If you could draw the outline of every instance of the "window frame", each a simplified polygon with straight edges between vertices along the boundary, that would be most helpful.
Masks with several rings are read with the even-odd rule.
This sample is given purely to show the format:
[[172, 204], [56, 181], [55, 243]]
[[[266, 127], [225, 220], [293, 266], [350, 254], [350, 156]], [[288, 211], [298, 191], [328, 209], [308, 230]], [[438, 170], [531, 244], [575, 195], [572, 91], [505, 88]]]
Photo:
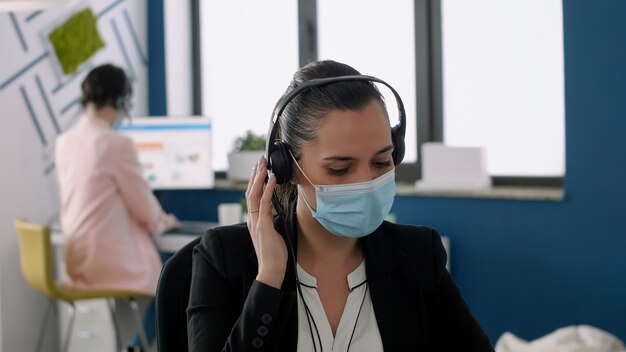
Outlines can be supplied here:
[[[443, 75], [442, 68], [443, 64], [442, 49], [442, 39], [441, 0], [422, 0], [430, 3], [430, 39], [433, 43], [431, 47], [431, 55], [432, 60], [430, 68], [434, 74], [433, 83], [430, 87], [432, 91], [433, 98], [432, 102], [433, 106], [433, 113], [430, 121], [432, 128], [431, 141], [438, 142], [443, 142], [443, 123], [444, 119], [443, 102]], [[535, 188], [563, 188], [566, 169], [563, 176], [490, 176], [493, 186]], [[421, 144], [428, 140], [424, 140], [420, 141], [418, 136], [418, 155], [421, 156], [419, 151]]]
[[[404, 162], [396, 167], [396, 177], [399, 182], [412, 184], [421, 177], [421, 144], [428, 142], [443, 142], [443, 97], [441, 0], [414, 0], [415, 73], [416, 77], [416, 114], [417, 160], [413, 162]], [[318, 59], [317, 16], [317, 0], [298, 0], [298, 17], [299, 61], [300, 67]], [[202, 70], [199, 5], [199, 0], [191, 0], [192, 51], [193, 83], [193, 100], [192, 110], [194, 114], [200, 114], [202, 110], [202, 93], [201, 70]], [[493, 186], [558, 187], [563, 187], [563, 177], [539, 177], [491, 176]], [[216, 177], [223, 176], [224, 172], [217, 172]]]
[[[416, 115], [417, 157], [416, 162], [404, 162], [396, 167], [396, 177], [399, 182], [413, 183], [421, 177], [420, 159], [421, 160], [420, 144], [427, 141], [440, 141], [442, 137], [440, 120], [435, 119], [437, 109], [441, 110], [441, 94], [435, 94], [437, 85], [441, 88], [441, 73], [436, 71], [437, 67], [433, 67], [433, 63], [437, 63], [440, 71], [441, 50], [436, 47], [441, 42], [432, 39], [437, 35], [436, 31], [440, 29], [438, 10], [436, 2], [428, 0], [414, 0], [415, 61], [416, 77]], [[318, 59], [317, 22], [317, 0], [299, 0], [298, 5], [299, 38], [300, 42], [300, 66]], [[439, 98], [439, 104], [435, 104]]]

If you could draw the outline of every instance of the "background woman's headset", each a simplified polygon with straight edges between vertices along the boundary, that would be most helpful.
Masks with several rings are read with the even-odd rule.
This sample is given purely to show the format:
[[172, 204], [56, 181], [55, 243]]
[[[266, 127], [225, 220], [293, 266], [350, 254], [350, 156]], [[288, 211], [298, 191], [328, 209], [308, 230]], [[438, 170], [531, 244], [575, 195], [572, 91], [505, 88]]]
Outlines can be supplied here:
[[399, 120], [398, 124], [391, 129], [391, 135], [394, 148], [392, 155], [394, 161], [394, 165], [398, 165], [403, 159], [405, 152], [405, 144], [404, 140], [406, 129], [406, 117], [403, 103], [397, 91], [390, 85], [384, 81], [373, 76], [361, 75], [348, 75], [344, 76], [314, 79], [308, 81], [295, 88], [280, 100], [276, 107], [274, 116], [270, 122], [269, 132], [266, 147], [267, 168], [275, 175], [278, 185], [290, 181], [292, 173], [289, 146], [285, 141], [276, 140], [276, 135], [279, 128], [278, 120], [286, 107], [296, 96], [304, 91], [315, 87], [319, 87], [338, 82], [355, 81], [363, 81], [380, 83], [386, 86], [392, 91], [397, 103]]
[[132, 88], [131, 83], [128, 77], [125, 77], [124, 86], [122, 92], [120, 92], [119, 96], [115, 98], [113, 102], [113, 106], [116, 110], [121, 112], [125, 115], [129, 114], [132, 107], [131, 98], [132, 92]]

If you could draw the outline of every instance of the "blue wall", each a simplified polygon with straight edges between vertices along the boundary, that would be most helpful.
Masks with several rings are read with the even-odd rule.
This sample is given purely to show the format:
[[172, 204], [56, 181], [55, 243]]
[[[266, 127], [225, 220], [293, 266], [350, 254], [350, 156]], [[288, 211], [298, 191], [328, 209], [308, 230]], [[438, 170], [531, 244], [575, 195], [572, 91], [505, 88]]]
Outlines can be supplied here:
[[148, 90], [149, 98], [148, 107], [150, 116], [165, 116], [167, 112], [166, 85], [165, 64], [165, 46], [164, 23], [164, 0], [147, 0], [147, 11], [148, 55], [149, 59], [148, 64]]
[[[575, 324], [590, 324], [609, 331], [626, 341], [626, 207], [622, 204], [626, 196], [626, 83], [626, 0], [564, 0], [566, 126], [566, 199], [561, 202], [409, 197], [399, 196], [392, 210], [400, 222], [430, 225], [452, 239], [451, 261], [453, 275], [474, 313], [494, 343], [503, 332], [510, 331], [525, 339], [534, 339], [564, 326]], [[217, 203], [238, 201], [243, 192], [227, 191], [193, 192], [164, 193], [162, 197], [167, 207], [182, 217], [215, 220]]]

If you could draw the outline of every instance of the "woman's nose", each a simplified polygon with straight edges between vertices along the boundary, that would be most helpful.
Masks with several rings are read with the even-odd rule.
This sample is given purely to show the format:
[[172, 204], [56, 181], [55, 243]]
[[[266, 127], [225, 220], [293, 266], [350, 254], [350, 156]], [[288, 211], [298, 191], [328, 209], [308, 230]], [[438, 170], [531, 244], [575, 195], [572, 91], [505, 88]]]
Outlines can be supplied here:
[[372, 180], [379, 176], [378, 175], [377, 171], [378, 172], [375, 168], [369, 166], [369, 165], [365, 165], [363, 166], [358, 168], [357, 172], [355, 174], [355, 178], [352, 182], [356, 183], [361, 182], [367, 182]]

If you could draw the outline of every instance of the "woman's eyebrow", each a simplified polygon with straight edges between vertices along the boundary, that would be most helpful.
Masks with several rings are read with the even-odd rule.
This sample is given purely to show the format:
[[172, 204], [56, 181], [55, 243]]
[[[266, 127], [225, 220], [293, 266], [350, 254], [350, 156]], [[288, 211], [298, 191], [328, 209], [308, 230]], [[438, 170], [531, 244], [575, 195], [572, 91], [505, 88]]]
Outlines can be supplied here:
[[394, 149], [394, 147], [393, 145], [389, 145], [376, 152], [375, 155], [376, 155], [385, 153]]
[[343, 161], [348, 161], [356, 159], [354, 157], [344, 156], [330, 156], [325, 158], [322, 160], [326, 160]]
[[[342, 156], [339, 155], [335, 156], [330, 156], [323, 159], [323, 160], [344, 161], [348, 161], [353, 160], [356, 158], [349, 156]], [[374, 155], [377, 155], [385, 153], [393, 150], [394, 149], [393, 145], [389, 145], [376, 152]]]

